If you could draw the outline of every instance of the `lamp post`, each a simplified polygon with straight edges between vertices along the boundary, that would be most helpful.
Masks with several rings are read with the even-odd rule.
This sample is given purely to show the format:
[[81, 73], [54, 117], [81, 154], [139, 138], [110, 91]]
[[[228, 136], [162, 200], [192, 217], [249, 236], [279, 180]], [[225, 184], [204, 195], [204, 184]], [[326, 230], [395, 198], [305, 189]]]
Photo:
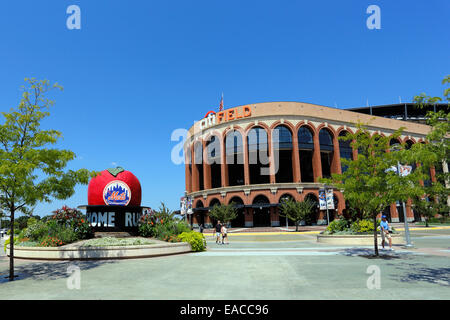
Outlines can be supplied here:
[[[407, 248], [413, 247], [410, 238], [409, 228], [407, 219], [405, 202], [403, 200], [402, 202], [403, 211], [404, 223], [405, 230], [406, 246]], [[392, 151], [396, 151], [401, 147], [400, 145], [396, 143], [397, 144], [393, 144], [390, 149]], [[397, 161], [397, 173], [399, 177], [401, 177], [400, 168], [400, 163], [401, 162]]]
[[[404, 219], [405, 233], [406, 243], [406, 247], [413, 247], [412, 242], [411, 244], [409, 229], [406, 212], [405, 202], [403, 201], [402, 200], [403, 213]], [[401, 162], [397, 161], [397, 172], [399, 176], [401, 176], [400, 171], [400, 163]]]

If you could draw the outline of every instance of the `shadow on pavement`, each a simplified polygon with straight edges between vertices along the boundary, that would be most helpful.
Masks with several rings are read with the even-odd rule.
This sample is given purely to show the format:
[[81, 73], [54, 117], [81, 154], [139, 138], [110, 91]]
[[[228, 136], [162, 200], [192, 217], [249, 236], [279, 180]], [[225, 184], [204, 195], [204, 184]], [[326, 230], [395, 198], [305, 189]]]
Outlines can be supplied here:
[[392, 279], [402, 282], [426, 282], [432, 284], [438, 284], [444, 286], [450, 287], [450, 267], [438, 267], [434, 268], [416, 264], [404, 264], [406, 265], [397, 266], [397, 268], [400, 272], [400, 274], [392, 277]]
[[339, 254], [346, 256], [357, 257], [361, 257], [369, 259], [381, 259], [385, 260], [402, 259], [408, 258], [410, 257], [410, 253], [404, 252], [388, 251], [384, 250], [379, 250], [379, 256], [375, 256], [374, 249], [364, 248], [350, 248], [342, 251]]
[[[79, 267], [81, 271], [92, 269], [106, 264], [115, 263], [115, 261], [109, 260], [95, 260], [91, 261], [72, 261], [50, 262], [38, 262], [20, 265], [16, 265], [14, 269], [17, 276], [14, 281], [27, 279], [38, 280], [54, 280], [69, 277], [71, 273], [68, 272], [69, 266], [75, 266]], [[0, 273], [0, 284], [8, 282], [9, 271], [7, 270]]]

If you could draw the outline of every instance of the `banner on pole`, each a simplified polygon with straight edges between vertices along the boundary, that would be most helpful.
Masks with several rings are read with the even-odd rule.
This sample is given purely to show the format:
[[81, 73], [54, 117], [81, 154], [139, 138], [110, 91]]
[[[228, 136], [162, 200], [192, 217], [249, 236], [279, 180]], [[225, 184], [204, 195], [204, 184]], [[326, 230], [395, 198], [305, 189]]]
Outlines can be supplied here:
[[326, 198], [325, 189], [319, 189], [319, 209], [322, 210], [326, 210]]
[[333, 189], [327, 189], [326, 192], [326, 198], [327, 208], [330, 209], [335, 209], [334, 204], [334, 202]]

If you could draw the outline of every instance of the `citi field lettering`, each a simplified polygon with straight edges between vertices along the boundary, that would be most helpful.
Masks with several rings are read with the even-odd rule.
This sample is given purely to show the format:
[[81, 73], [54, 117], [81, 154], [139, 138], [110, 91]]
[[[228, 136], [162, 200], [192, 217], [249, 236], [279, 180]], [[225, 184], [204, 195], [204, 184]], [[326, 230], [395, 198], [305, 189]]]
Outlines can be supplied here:
[[200, 121], [200, 130], [202, 130], [212, 126], [226, 122], [243, 118], [250, 117], [251, 115], [251, 106], [244, 106], [241, 108], [237, 107], [218, 112], [209, 111], [205, 116], [205, 118]]

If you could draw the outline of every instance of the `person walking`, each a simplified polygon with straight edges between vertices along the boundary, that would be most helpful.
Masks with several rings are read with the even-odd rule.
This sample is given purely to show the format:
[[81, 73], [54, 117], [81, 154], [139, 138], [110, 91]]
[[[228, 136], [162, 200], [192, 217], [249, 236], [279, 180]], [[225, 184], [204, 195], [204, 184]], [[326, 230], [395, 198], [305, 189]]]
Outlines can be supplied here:
[[382, 241], [382, 248], [385, 249], [385, 239], [386, 237], [389, 241], [389, 250], [393, 251], [394, 250], [392, 247], [392, 238], [390, 234], [390, 228], [387, 219], [386, 215], [382, 215], [382, 220], [380, 223], [380, 230]]
[[219, 220], [216, 225], [215, 227], [216, 233], [216, 244], [220, 244], [221, 238], [220, 240], [221, 235], [222, 225], [220, 221], [221, 220]]
[[[229, 242], [227, 236], [227, 229], [225, 225], [223, 225], [221, 229], [222, 239], [222, 244], [229, 244]], [[223, 241], [227, 240], [226, 241], [226, 242]]]

